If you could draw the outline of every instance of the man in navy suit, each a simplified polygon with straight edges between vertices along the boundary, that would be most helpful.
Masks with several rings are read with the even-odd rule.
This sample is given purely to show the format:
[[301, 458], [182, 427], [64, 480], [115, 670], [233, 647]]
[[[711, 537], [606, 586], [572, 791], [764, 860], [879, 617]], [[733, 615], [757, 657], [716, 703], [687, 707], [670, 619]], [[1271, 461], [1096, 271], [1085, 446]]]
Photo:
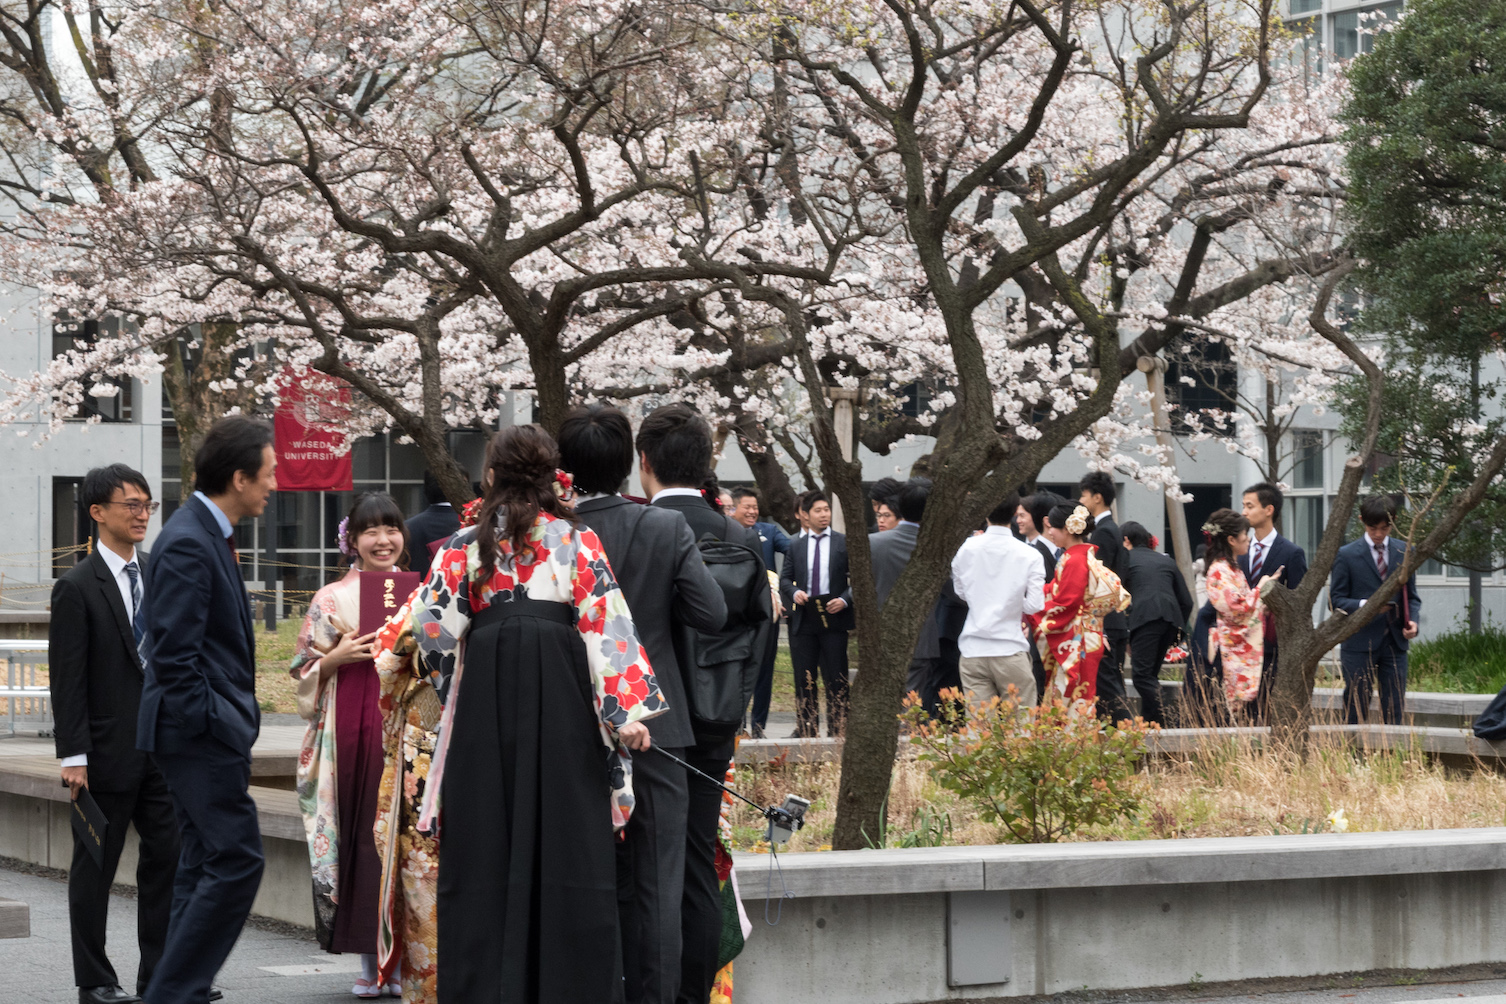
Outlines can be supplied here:
[[274, 488], [276, 459], [269, 424], [243, 416], [231, 416], [213, 424], [195, 458], [197, 490], [168, 520], [157, 539], [147, 573], [146, 657], [137, 733], [137, 747], [150, 753], [169, 784], [182, 842], [164, 953], [143, 996], [149, 1004], [200, 1004], [208, 998], [212, 980], [230, 952], [251, 909], [264, 868], [256, 805], [248, 794], [252, 746], [259, 732], [260, 713], [255, 694], [255, 644], [252, 619], [233, 537], [234, 526], [241, 518], [261, 515]]
[[[732, 518], [758, 534], [766, 569], [772, 572], [777, 571], [776, 554], [788, 556], [793, 542], [777, 523], [760, 520], [761, 496], [756, 488], [738, 487], [730, 491], [733, 502]], [[763, 738], [771, 703], [772, 680], [778, 645], [778, 630], [770, 632], [767, 646], [755, 685], [750, 718], [750, 731], [753, 738]], [[782, 616], [783, 610], [775, 609], [776, 620]]]
[[797, 709], [797, 729], [793, 738], [810, 738], [819, 735], [818, 678], [825, 683], [828, 735], [841, 736], [845, 720], [849, 692], [847, 646], [848, 635], [855, 625], [848, 574], [848, 557], [844, 534], [830, 530], [831, 506], [823, 493], [814, 490], [805, 497], [810, 531], [795, 542], [781, 573], [781, 594], [790, 613], [789, 630]]
[[[1298, 589], [1307, 571], [1305, 550], [1278, 532], [1274, 524], [1280, 517], [1284, 501], [1281, 491], [1269, 483], [1261, 482], [1247, 487], [1242, 496], [1242, 512], [1250, 524], [1250, 549], [1238, 558], [1239, 566], [1251, 587], [1256, 588], [1263, 575], [1279, 575], [1278, 581], [1289, 589]], [[1265, 721], [1278, 667], [1278, 643], [1273, 617], [1268, 612], [1264, 616], [1264, 645], [1262, 674], [1257, 697], [1258, 720]]]
[[[1417, 636], [1421, 605], [1414, 574], [1397, 594], [1368, 624], [1341, 644], [1341, 665], [1345, 683], [1344, 700], [1347, 722], [1355, 725], [1368, 719], [1373, 680], [1378, 680], [1383, 723], [1400, 725], [1404, 706], [1409, 642]], [[1333, 607], [1351, 614], [1358, 611], [1405, 559], [1406, 545], [1389, 537], [1395, 516], [1395, 501], [1388, 495], [1371, 495], [1362, 502], [1360, 512], [1366, 534], [1339, 549], [1331, 574], [1329, 599]]]

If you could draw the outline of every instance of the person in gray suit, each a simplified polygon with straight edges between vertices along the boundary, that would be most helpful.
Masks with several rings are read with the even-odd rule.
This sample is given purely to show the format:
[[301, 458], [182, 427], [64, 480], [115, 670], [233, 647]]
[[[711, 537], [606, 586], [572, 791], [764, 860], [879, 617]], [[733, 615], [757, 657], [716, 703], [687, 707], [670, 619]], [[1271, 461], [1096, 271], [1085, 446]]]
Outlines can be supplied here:
[[1154, 550], [1153, 538], [1143, 525], [1132, 521], [1121, 525], [1127, 572], [1123, 585], [1133, 599], [1127, 615], [1133, 682], [1140, 699], [1141, 718], [1162, 726], [1164, 721], [1159, 673], [1167, 651], [1184, 631], [1195, 604], [1185, 581], [1171, 556]]
[[[712, 632], [723, 627], [727, 612], [723, 594], [703, 562], [686, 518], [674, 510], [635, 503], [617, 494], [633, 468], [633, 436], [628, 418], [615, 407], [596, 404], [575, 407], [561, 424], [558, 439], [562, 465], [572, 474], [576, 491], [575, 514], [599, 536], [670, 710], [648, 722], [653, 745], [681, 759], [694, 741], [683, 679], [672, 640], [675, 621]], [[618, 900], [627, 1004], [674, 1004], [681, 976], [681, 903], [684, 887], [688, 792], [686, 770], [664, 756], [651, 753], [634, 758], [635, 807], [623, 841], [617, 844]]]
[[[877, 601], [882, 612], [895, 583], [909, 562], [917, 543], [921, 520], [932, 484], [928, 478], [913, 478], [902, 485], [892, 500], [899, 510], [900, 522], [894, 529], [869, 534], [871, 561]], [[906, 693], [916, 692], [927, 711], [933, 715], [938, 712], [941, 662], [939, 602], [927, 617], [913, 652], [906, 682]], [[944, 589], [950, 591], [950, 583]]]

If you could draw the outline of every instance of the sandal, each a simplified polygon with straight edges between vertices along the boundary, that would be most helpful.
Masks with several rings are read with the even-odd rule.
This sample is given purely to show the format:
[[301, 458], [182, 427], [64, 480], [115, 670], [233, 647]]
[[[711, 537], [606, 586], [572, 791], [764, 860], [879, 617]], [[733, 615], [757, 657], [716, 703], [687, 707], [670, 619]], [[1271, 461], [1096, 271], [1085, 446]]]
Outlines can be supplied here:
[[364, 978], [358, 978], [353, 987], [352, 992], [354, 996], [364, 999], [374, 999], [380, 997], [382, 992], [382, 987], [377, 981]]

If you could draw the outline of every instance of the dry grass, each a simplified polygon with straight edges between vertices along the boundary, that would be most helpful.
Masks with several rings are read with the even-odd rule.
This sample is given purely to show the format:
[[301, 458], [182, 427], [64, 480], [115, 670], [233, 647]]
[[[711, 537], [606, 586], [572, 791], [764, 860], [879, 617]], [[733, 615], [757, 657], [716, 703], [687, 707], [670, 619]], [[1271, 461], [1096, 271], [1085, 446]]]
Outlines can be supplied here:
[[[1241, 741], [1213, 743], [1196, 756], [1150, 761], [1138, 776], [1144, 797], [1139, 815], [1077, 833], [1076, 840], [1113, 840], [1313, 833], [1327, 831], [1329, 814], [1342, 809], [1348, 832], [1458, 828], [1502, 825], [1506, 803], [1506, 779], [1486, 769], [1452, 770], [1416, 751], [1357, 752], [1331, 739], [1316, 739], [1306, 759], [1286, 750], [1263, 750]], [[1000, 828], [980, 821], [977, 812], [931, 781], [925, 764], [907, 760], [897, 764], [888, 809], [887, 846], [897, 846], [932, 819], [949, 818], [951, 828], [940, 842], [952, 846], [1003, 843]], [[787, 792], [812, 799], [807, 826], [790, 844], [790, 851], [825, 850], [830, 842], [839, 769], [838, 764], [739, 767], [740, 789], [762, 804], [781, 801]], [[740, 803], [733, 815], [735, 842], [738, 849], [761, 849], [762, 822], [752, 809]]]

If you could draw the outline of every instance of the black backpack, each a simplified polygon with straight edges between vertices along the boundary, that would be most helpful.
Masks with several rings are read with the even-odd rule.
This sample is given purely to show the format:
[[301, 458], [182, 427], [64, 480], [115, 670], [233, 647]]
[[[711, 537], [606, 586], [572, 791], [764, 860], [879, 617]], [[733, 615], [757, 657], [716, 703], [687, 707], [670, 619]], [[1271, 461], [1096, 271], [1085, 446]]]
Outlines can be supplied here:
[[720, 631], [704, 631], [680, 625], [676, 633], [677, 656], [684, 674], [692, 730], [698, 745], [717, 745], [733, 738], [741, 728], [773, 624], [769, 585], [760, 554], [745, 545], [719, 539], [707, 532], [696, 544], [709, 572], [721, 588], [728, 611], [727, 622]]
[[1478, 716], [1473, 724], [1473, 733], [1479, 738], [1490, 741], [1498, 741], [1506, 738], [1506, 689], [1503, 689], [1489, 704], [1485, 710]]

